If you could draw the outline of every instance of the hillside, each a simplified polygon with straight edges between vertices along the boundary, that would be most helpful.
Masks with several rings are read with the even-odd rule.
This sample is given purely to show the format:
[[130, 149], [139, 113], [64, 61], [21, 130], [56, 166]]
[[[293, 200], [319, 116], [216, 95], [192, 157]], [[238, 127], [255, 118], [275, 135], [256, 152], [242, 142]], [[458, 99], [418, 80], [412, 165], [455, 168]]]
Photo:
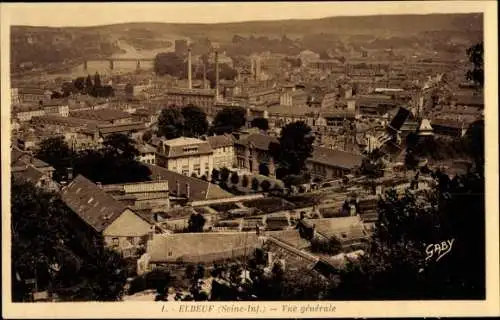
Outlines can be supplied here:
[[[331, 46], [338, 40], [352, 41], [359, 44], [376, 39], [428, 38], [436, 35], [446, 39], [448, 35], [472, 41], [482, 35], [483, 14], [435, 14], [433, 15], [393, 15], [342, 17], [333, 17], [309, 20], [256, 21], [232, 23], [208, 24], [192, 24], [146, 23], [140, 22], [88, 27], [70, 27], [58, 28], [23, 26], [13, 26], [11, 30], [12, 45], [11, 50], [11, 68], [13, 72], [43, 68], [60, 67], [63, 62], [70, 63], [86, 58], [98, 58], [107, 57], [122, 52], [117, 40], [125, 42], [137, 49], [148, 50], [170, 48], [174, 39], [187, 38], [196, 41], [207, 39], [234, 48], [233, 40], [235, 36], [246, 37], [257, 37], [262, 39], [260, 47], [265, 47], [273, 39], [279, 39], [286, 36], [291, 42], [282, 48], [278, 44], [276, 51], [287, 51], [289, 47], [294, 49], [290, 53], [295, 54], [297, 50], [310, 49], [310, 43], [325, 42], [325, 45], [314, 45], [314, 50], [324, 50]], [[366, 39], [362, 40], [364, 34]]]

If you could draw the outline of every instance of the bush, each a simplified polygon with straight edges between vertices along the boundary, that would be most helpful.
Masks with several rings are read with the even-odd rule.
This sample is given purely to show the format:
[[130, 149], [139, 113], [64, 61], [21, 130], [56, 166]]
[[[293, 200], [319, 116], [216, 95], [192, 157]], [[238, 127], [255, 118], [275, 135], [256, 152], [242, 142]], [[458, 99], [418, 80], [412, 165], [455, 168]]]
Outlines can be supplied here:
[[271, 183], [267, 180], [263, 180], [260, 185], [260, 186], [264, 192], [270, 191], [269, 190], [271, 186]]
[[130, 283], [130, 287], [127, 294], [131, 295], [135, 294], [135, 293], [150, 289], [155, 289], [159, 294], [163, 294], [168, 284], [171, 282], [172, 278], [170, 272], [160, 269], [156, 269], [143, 275], [137, 277]]
[[220, 178], [220, 174], [219, 170], [215, 169], [213, 169], [211, 175], [211, 181], [214, 182], [218, 181]]
[[238, 176], [237, 172], [233, 172], [231, 175], [231, 179], [230, 179], [232, 184], [238, 184], [239, 180], [239, 176]]
[[225, 212], [233, 209], [237, 209], [239, 207], [232, 203], [220, 203], [218, 204], [211, 204], [210, 207], [219, 212]]
[[257, 178], [253, 178], [252, 181], [252, 182], [251, 186], [254, 191], [258, 191], [259, 187], [259, 180]]
[[270, 197], [268, 198], [259, 199], [244, 201], [243, 203], [246, 207], [255, 208], [264, 212], [265, 213], [269, 213], [284, 210], [290, 210], [295, 208], [294, 205], [280, 198], [274, 197]]
[[335, 237], [332, 237], [331, 239], [325, 240], [314, 238], [311, 241], [311, 251], [317, 253], [323, 253], [333, 255], [340, 253], [342, 250], [342, 245], [340, 241]]
[[249, 180], [248, 176], [244, 175], [246, 176], [243, 176], [242, 181], [241, 183], [244, 188], [248, 187], [250, 181]]

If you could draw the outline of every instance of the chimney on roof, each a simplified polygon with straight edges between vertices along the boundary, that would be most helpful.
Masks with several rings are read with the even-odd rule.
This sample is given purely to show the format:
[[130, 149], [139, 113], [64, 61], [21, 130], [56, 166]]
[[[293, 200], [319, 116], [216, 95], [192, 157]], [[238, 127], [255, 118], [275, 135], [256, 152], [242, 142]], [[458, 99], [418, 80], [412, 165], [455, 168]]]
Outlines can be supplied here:
[[190, 197], [190, 186], [187, 182], [186, 184], [186, 198], [189, 199]]
[[96, 185], [100, 188], [102, 188], [102, 183], [100, 182], [96, 182]]
[[191, 89], [192, 89], [192, 70], [191, 53], [191, 48], [188, 48], [188, 88]]

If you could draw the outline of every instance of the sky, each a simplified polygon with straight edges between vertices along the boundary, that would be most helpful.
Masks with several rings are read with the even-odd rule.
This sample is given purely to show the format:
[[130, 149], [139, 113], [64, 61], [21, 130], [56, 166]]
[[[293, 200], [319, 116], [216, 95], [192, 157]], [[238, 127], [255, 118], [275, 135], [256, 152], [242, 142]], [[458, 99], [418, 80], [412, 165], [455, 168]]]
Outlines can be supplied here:
[[413, 1], [375, 2], [304, 2], [278, 2], [198, 3], [182, 3], [178, 2], [170, 3], [66, 3], [33, 3], [1, 4], [2, 18], [8, 20], [10, 25], [53, 26], [87, 26], [131, 22], [199, 23], [208, 23], [231, 22], [263, 20], [300, 19], [310, 19], [334, 16], [350, 16], [363, 15], [405, 13], [423, 14], [428, 13], [456, 13], [481, 12], [482, 1], [425, 1], [425, 3]]

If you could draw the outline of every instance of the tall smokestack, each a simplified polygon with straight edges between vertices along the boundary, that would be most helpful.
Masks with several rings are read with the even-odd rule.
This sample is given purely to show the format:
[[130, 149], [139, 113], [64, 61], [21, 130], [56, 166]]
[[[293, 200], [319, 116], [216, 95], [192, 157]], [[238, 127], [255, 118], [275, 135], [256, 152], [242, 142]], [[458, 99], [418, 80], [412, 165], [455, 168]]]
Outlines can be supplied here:
[[206, 66], [207, 60], [205, 59], [203, 59], [203, 89], [206, 89], [207, 88], [206, 79], [207, 81], [206, 72]]
[[216, 81], [215, 87], [216, 91], [216, 100], [220, 99], [219, 98], [219, 69], [218, 52], [218, 48], [215, 48], [215, 69], [216, 77], [215, 81]]
[[192, 49], [188, 48], [188, 88], [191, 89], [192, 89], [192, 69], [191, 54], [191, 50]]

